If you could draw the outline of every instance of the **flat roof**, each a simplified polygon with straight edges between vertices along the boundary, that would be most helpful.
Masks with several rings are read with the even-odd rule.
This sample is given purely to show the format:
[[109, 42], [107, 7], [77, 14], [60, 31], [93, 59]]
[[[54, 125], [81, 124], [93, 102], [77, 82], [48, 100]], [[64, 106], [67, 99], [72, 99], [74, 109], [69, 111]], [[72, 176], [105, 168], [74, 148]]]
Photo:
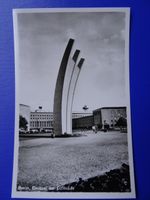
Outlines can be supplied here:
[[92, 114], [92, 112], [88, 113], [84, 112], [74, 112], [71, 114]]
[[43, 111], [31, 111], [32, 114], [36, 114], [34, 113], [38, 114], [36, 113], [49, 114], [53, 114], [53, 112]]
[[[53, 114], [53, 112], [45, 111], [41, 111], [37, 110], [39, 111], [32, 111], [30, 112], [34, 114], [35, 113], [42, 113]], [[91, 113], [86, 113], [82, 112], [84, 113], [74, 112], [71, 114], [77, 114], [88, 115], [92, 115], [92, 111]]]
[[115, 106], [117, 107], [105, 107], [99, 108], [95, 110], [93, 110], [93, 112], [102, 110], [103, 109], [126, 109], [126, 106], [117, 106], [119, 107]]

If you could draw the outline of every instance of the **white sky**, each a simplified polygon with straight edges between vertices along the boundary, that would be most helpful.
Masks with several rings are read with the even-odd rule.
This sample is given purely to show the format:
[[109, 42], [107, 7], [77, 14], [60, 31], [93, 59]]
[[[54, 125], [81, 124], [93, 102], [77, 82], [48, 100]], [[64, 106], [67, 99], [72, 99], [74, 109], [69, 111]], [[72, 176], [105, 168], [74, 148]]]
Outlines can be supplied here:
[[85, 104], [89, 107], [89, 111], [105, 106], [126, 106], [125, 79], [125, 13], [117, 12], [102, 12], [100, 13], [24, 13], [18, 14], [18, 30], [19, 52], [18, 68], [19, 76], [19, 103], [30, 105], [32, 110], [36, 109], [41, 105], [45, 111], [53, 111], [53, 104], [54, 92], [57, 75], [63, 54], [69, 38], [75, 39], [74, 50], [77, 48], [81, 50], [80, 56], [84, 57], [85, 59], [78, 81], [74, 100], [73, 111], [83, 112], [82, 108]]

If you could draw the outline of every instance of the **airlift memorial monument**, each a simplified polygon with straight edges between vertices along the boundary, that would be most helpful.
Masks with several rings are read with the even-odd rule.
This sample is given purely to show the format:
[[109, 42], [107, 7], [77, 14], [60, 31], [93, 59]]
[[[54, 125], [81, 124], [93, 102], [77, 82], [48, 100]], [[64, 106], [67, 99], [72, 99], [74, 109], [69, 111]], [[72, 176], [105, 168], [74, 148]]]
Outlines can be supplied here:
[[75, 51], [72, 58], [71, 55], [72, 50], [74, 42], [74, 40], [73, 39], [69, 39], [69, 41], [65, 50], [60, 66], [58, 74], [55, 88], [54, 101], [53, 114], [54, 112], [54, 134], [58, 136], [66, 133], [67, 134], [72, 134], [72, 110], [73, 102], [76, 86], [78, 79], [84, 60], [84, 58], [79, 58], [80, 50], [75, 50]]

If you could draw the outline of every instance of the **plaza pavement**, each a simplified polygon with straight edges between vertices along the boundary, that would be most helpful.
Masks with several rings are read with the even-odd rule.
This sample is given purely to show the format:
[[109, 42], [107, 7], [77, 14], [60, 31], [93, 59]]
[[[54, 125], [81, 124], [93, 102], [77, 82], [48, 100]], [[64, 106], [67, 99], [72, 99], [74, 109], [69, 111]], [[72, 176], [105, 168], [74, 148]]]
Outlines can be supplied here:
[[48, 138], [26, 139], [20, 141], [19, 150], [19, 159], [18, 164], [19, 168], [18, 173], [18, 185], [23, 186], [39, 186], [43, 187], [47, 186], [51, 187], [55, 187], [78, 180], [80, 178], [84, 179], [102, 174], [102, 173], [121, 166], [122, 163], [128, 163], [127, 135], [127, 133], [113, 132], [106, 132], [108, 133], [98, 132], [97, 134], [90, 132], [87, 134], [84, 133], [84, 136], [79, 137], [61, 138]]

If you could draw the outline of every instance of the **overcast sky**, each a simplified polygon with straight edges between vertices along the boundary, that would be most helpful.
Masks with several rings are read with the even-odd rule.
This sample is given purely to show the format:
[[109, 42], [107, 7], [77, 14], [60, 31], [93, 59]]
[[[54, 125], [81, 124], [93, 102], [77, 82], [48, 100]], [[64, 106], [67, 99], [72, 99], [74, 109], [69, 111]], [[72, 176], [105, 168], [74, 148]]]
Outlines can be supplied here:
[[89, 108], [89, 111], [105, 106], [126, 106], [125, 79], [125, 13], [117, 12], [96, 12], [94, 13], [22, 13], [18, 14], [18, 32], [19, 52], [18, 61], [19, 83], [19, 103], [30, 105], [32, 110], [36, 109], [41, 105], [45, 111], [52, 111], [55, 85], [60, 63], [69, 38], [75, 38], [74, 51], [76, 48], [81, 50], [80, 56], [84, 57], [85, 61], [79, 77], [74, 100], [73, 111], [82, 111], [82, 107], [86, 104]]

